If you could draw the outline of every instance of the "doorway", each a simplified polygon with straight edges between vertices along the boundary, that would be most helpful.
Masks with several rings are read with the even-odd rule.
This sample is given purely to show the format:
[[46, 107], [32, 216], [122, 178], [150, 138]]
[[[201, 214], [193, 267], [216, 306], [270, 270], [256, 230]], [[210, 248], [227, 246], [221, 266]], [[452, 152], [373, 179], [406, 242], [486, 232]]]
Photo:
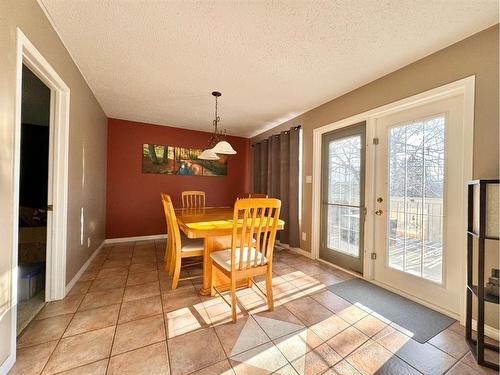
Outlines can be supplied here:
[[0, 327], [0, 337], [10, 338], [8, 358], [0, 366], [0, 373], [7, 373], [16, 361], [18, 277], [19, 225], [19, 201], [20, 185], [22, 109], [22, 74], [24, 65], [40, 79], [50, 90], [49, 160], [47, 206], [52, 205], [53, 209], [47, 212], [46, 262], [45, 281], [45, 300], [50, 301], [64, 298], [66, 294], [66, 266], [68, 169], [70, 89], [49, 63], [19, 28], [17, 28], [16, 71], [16, 107], [14, 127], [14, 150], [13, 157], [14, 171], [12, 180], [13, 202], [11, 214], [13, 219], [10, 228], [12, 234], [10, 271], [7, 276], [10, 280], [9, 296], [7, 309], [9, 316]]
[[[319, 233], [311, 238], [312, 257], [324, 262], [328, 255], [338, 255], [326, 246], [324, 219], [325, 206], [331, 202], [323, 195], [326, 175], [324, 142], [330, 133], [340, 135], [343, 129], [349, 129], [354, 124], [366, 123], [364, 205], [360, 200], [359, 207], [366, 212], [362, 225], [362, 273], [353, 273], [380, 286], [463, 322], [465, 318], [465, 279], [466, 241], [467, 219], [467, 182], [472, 176], [475, 77], [471, 76], [338, 121], [313, 130], [312, 233]], [[346, 269], [346, 264], [330, 256], [328, 263]]]
[[459, 316], [461, 312], [461, 300], [463, 292], [462, 258], [460, 242], [464, 234], [461, 212], [463, 208], [463, 190], [461, 156], [463, 152], [463, 112], [461, 96], [456, 96], [377, 118], [375, 130], [378, 144], [375, 148], [375, 238], [376, 260], [374, 266], [374, 280], [428, 302], [448, 313]]
[[324, 134], [322, 138], [322, 194], [321, 229], [321, 244], [319, 252], [320, 259], [358, 273], [363, 274], [363, 247], [365, 207], [364, 203], [365, 163], [365, 144], [366, 122], [340, 129]]
[[19, 186], [18, 274], [17, 289], [18, 308], [17, 321], [17, 335], [22, 331], [44, 305], [45, 301], [45, 288], [47, 244], [47, 226], [49, 171], [50, 102], [51, 98], [50, 89], [23, 63], [22, 70], [21, 124], [21, 136]]

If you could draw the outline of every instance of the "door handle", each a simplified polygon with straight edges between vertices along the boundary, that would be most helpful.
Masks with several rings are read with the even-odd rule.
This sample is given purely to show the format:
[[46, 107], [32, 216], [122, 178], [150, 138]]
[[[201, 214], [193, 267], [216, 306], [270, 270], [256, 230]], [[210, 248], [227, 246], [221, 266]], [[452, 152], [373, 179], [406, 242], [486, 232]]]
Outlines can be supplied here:
[[379, 209], [375, 211], [375, 214], [378, 216], [382, 216], [383, 212], [381, 209]]

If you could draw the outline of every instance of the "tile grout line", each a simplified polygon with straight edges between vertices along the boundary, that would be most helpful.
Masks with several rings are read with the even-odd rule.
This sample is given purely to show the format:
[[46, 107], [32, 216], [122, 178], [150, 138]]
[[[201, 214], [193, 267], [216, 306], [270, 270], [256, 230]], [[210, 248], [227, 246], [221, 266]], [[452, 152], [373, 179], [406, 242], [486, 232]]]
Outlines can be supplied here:
[[[468, 350], [465, 354], [458, 359], [458, 361], [453, 364], [450, 368], [446, 370], [444, 374], [448, 374], [457, 364], [462, 362], [463, 359], [469, 354], [470, 350]], [[466, 363], [462, 363], [464, 365], [476, 372], [478, 372], [477, 371]]]
[[[116, 322], [110, 347], [106, 365], [105, 374], [107, 374], [108, 373], [111, 360], [111, 355], [113, 348], [115, 340], [116, 334], [118, 328], [118, 324], [121, 313], [123, 303], [126, 289], [126, 286], [130, 272], [130, 264], [127, 269], [127, 277], [126, 275], [125, 285], [123, 289], [123, 292], [120, 304], [120, 307]], [[135, 249], [135, 241], [133, 245], [132, 256]], [[116, 246], [112, 246], [111, 249], [115, 247]], [[107, 259], [109, 255], [110, 254], [108, 254]]]
[[[102, 290], [94, 291], [90, 291], [91, 288], [97, 280], [102, 280], [107, 278], [99, 279], [95, 278], [91, 280], [84, 280], [84, 282], [90, 281], [90, 284], [86, 291], [82, 293], [82, 298], [78, 304], [76, 308], [75, 312], [68, 314], [72, 314], [71, 318], [65, 328], [60, 338], [55, 340], [50, 340], [46, 342], [57, 341], [54, 348], [51, 352], [42, 369], [42, 373], [46, 369], [47, 365], [53, 357], [55, 351], [60, 344], [61, 341], [65, 338], [73, 337], [80, 334], [94, 331], [105, 328], [109, 328], [110, 326], [90, 330], [64, 337], [69, 328], [71, 324], [74, 320], [86, 296], [90, 293], [103, 292], [114, 289], [120, 289], [118, 288], [114, 288]], [[155, 244], [155, 258], [156, 268], [158, 275], [156, 282], [158, 283], [160, 293], [159, 297], [160, 297], [162, 319], [164, 325], [163, 329], [165, 333], [165, 338], [167, 350], [167, 353], [166, 353], [169, 365], [170, 372], [171, 370], [170, 354], [168, 344], [168, 329], [167, 325], [168, 321], [165, 315], [165, 310], [163, 302], [163, 294], [161, 286], [161, 282], [159, 268], [163, 262], [158, 261], [158, 251]], [[123, 288], [123, 292], [121, 302], [119, 303], [120, 307], [116, 323], [114, 325], [115, 329], [113, 335], [111, 347], [111, 351], [112, 351], [116, 335], [118, 324], [119, 318], [121, 314], [122, 307], [124, 303], [124, 296], [126, 291], [128, 279], [130, 275], [130, 267], [132, 264], [132, 259], [128, 265], [127, 272], [127, 276], [125, 280], [125, 285]], [[467, 352], [458, 358], [452, 355], [443, 349], [436, 346], [429, 342], [425, 342], [431, 347], [438, 350], [443, 353], [452, 358], [453, 362], [443, 373], [448, 373], [469, 354]], [[371, 341], [380, 345], [381, 345], [378, 340], [373, 339], [380, 331], [373, 335], [368, 337], [368, 341], [359, 346], [344, 357], [339, 355], [341, 359], [333, 365], [328, 367], [330, 368], [343, 361], [347, 361], [345, 362], [348, 363], [347, 358], [357, 351], [367, 342]], [[221, 346], [225, 355], [225, 360], [229, 362], [230, 367], [234, 372], [234, 368], [231, 363], [230, 358], [222, 345], [222, 341], [218, 334], [211, 317], [209, 316], [207, 311], [207, 316], [210, 320], [210, 328], [213, 328], [219, 343]], [[240, 308], [247, 313], [248, 318], [253, 319], [263, 331], [270, 341], [267, 342], [277, 346], [267, 333], [261, 326], [254, 317], [252, 313], [241, 304], [238, 304]], [[366, 312], [369, 314], [364, 317], [351, 324], [352, 323], [346, 322], [349, 325], [344, 329], [338, 332], [335, 336], [336, 336], [351, 327], [356, 329], [355, 324], [367, 316], [372, 316], [378, 319], [378, 316], [373, 315], [373, 311], [371, 312]], [[109, 368], [109, 364], [111, 357], [111, 352], [108, 357], [100, 359], [71, 368], [70, 370], [81, 367], [101, 361], [107, 358], [106, 373]], [[331, 312], [332, 316], [338, 316], [341, 320], [346, 321], [322, 303], [319, 301], [317, 301], [311, 296], [316, 293], [311, 293], [303, 292], [306, 293], [303, 297], [298, 298], [310, 297], [324, 307]], [[392, 353], [390, 349], [389, 351], [383, 344], [382, 347], [390, 352], [392, 357], [394, 356], [410, 367], [416, 369], [412, 365], [402, 358], [397, 355], [397, 353]], [[159, 343], [160, 341], [152, 343], [128, 350], [122, 353], [116, 354], [119, 355], [124, 354], [133, 351]], [[286, 359], [286, 365], [281, 367], [278, 370], [282, 369], [288, 365], [292, 366], [295, 372], [295, 369], [291, 363], [284, 355], [282, 351], [277, 347], [282, 356]], [[98, 263], [100, 263], [98, 272], [103, 269], [102, 267], [103, 263], [107, 260], [110, 255], [109, 250], [105, 250], [107, 251], [106, 258]], [[297, 317], [292, 311], [283, 304], [279, 306], [282, 306], [286, 308], [284, 309], [288, 312], [302, 323], [302, 320]], [[194, 372], [202, 370], [206, 368], [214, 365], [220, 362], [216, 362], [196, 370], [190, 372], [190, 374]], [[103, 307], [115, 305], [113, 304], [109, 305], [100, 306], [86, 310], [83, 312], [95, 310]], [[388, 325], [383, 328], [390, 327], [397, 332], [401, 333], [406, 336], [405, 334], [393, 326]], [[65, 314], [60, 314], [41, 319], [34, 319], [41, 321]], [[322, 342], [318, 347], [324, 343], [338, 354], [331, 346], [327, 344], [327, 340], [321, 340]], [[261, 346], [258, 345], [238, 354], [242, 354]], [[463, 365], [469, 368], [476, 372], [476, 370], [463, 361]], [[38, 345], [42, 344], [44, 343], [35, 344], [29, 345], [19, 349], [27, 348]], [[299, 287], [295, 287], [295, 285], [287, 281], [288, 284], [290, 284], [300, 291], [303, 291]], [[136, 243], [134, 243], [132, 254], [136, 253], [135, 252], [136, 248]], [[136, 319], [138, 318], [125, 322], [127, 323], [139, 320], [144, 318]], [[311, 329], [305, 325], [301, 330], [306, 329]], [[196, 291], [194, 284], [191, 279], [190, 282]], [[185, 333], [177, 336], [188, 335], [190, 332]], [[148, 297], [140, 298], [132, 301], [140, 300]], [[201, 300], [204, 309], [206, 312], [205, 306]], [[107, 249], [112, 249], [115, 246], [112, 246]], [[147, 283], [142, 283], [136, 285], [143, 285]], [[456, 333], [458, 337], [463, 337], [457, 333]], [[314, 275], [306, 275], [309, 276], [314, 277]], [[75, 295], [70, 297], [75, 297], [79, 295]], [[423, 344], [417, 343], [424, 346], [425, 344]], [[23, 332], [20, 337], [25, 333]], [[330, 291], [333, 295], [334, 293]], [[415, 369], [419, 372], [421, 371]], [[290, 266], [291, 268], [295, 267]], [[301, 331], [297, 330], [296, 332]], [[283, 335], [282, 337], [287, 335]], [[358, 369], [354, 367], [356, 370]]]
[[[67, 330], [74, 318], [85, 297], [87, 293], [85, 293], [82, 298], [71, 318], [60, 337], [57, 341], [57, 343], [54, 347], [54, 348], [51, 352], [47, 360], [39, 373], [40, 374], [42, 374], [46, 368], [49, 362], [64, 336]], [[103, 248], [101, 248], [96, 256], [98, 256], [100, 252], [101, 252]], [[93, 280], [91, 284], [89, 287], [93, 285]]]
[[70, 369], [59, 371], [51, 375], [55, 375], [62, 374], [65, 372], [70, 371], [84, 367], [88, 365], [91, 365], [96, 363], [108, 359], [106, 358], [102, 358], [104, 359], [99, 359], [91, 362], [76, 366], [76, 367]]
[[[295, 372], [297, 372], [290, 361], [288, 359], [284, 354], [274, 342], [274, 341], [265, 330], [257, 320], [252, 315], [252, 318], [264, 333], [269, 339], [269, 341], [272, 345], [276, 347], [279, 352], [285, 359], [287, 363], [287, 365], [285, 365], [276, 370], [277, 371], [289, 365], [292, 367]], [[302, 323], [302, 321], [296, 317], [293, 313], [288, 310], [284, 305], [279, 305], [286, 309], [291, 314]], [[304, 330], [302, 329], [307, 329], [308, 327], [304, 325], [304, 327], [299, 330], [289, 333], [290, 334], [292, 334]], [[275, 338], [275, 340], [287, 336], [288, 334], [286, 334], [279, 337]], [[247, 351], [238, 354], [242, 354], [248, 351], [247, 349]], [[250, 350], [254, 349], [256, 347], [249, 349]], [[273, 311], [274, 311], [276, 307], [275, 305]], [[249, 311], [249, 316], [251, 316], [250, 312]], [[266, 344], [262, 344], [260, 345], [264, 345]], [[231, 368], [232, 366], [230, 362]], [[274, 297], [274, 292], [273, 295]], [[268, 311], [270, 310], [265, 310]]]
[[[155, 243], [155, 257], [157, 261], [158, 283], [158, 285], [160, 293], [160, 303], [162, 311], [163, 326], [165, 334], [165, 343], [167, 360], [168, 364], [168, 368], [169, 374], [172, 374], [170, 355], [169, 351], [168, 336], [168, 331], [167, 322], [165, 318], [165, 313], [163, 303], [163, 295], [161, 287], [160, 277], [160, 264], [165, 265], [164, 257], [162, 258], [163, 262], [158, 262], [156, 244], [156, 240]], [[166, 253], [166, 248], [165, 251]]]

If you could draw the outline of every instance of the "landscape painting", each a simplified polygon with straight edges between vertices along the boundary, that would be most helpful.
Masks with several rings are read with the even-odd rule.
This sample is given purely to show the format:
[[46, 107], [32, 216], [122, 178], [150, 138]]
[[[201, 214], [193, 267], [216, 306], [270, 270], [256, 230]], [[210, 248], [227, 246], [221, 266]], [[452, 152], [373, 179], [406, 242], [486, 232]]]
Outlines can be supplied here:
[[220, 155], [220, 159], [215, 161], [203, 160], [197, 158], [204, 150], [153, 144], [143, 144], [142, 173], [165, 174], [190, 175], [207, 176], [227, 176], [227, 155]]

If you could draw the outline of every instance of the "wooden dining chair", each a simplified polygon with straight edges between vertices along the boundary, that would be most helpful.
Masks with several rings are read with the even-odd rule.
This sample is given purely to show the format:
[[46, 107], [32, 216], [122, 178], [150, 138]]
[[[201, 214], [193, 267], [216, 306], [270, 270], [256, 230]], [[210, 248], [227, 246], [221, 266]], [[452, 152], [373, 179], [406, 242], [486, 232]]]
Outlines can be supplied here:
[[[231, 306], [233, 322], [236, 322], [236, 286], [238, 281], [249, 278], [249, 284], [253, 283], [266, 297], [269, 310], [273, 310], [274, 306], [272, 287], [272, 258], [281, 205], [281, 201], [277, 199], [255, 198], [253, 199], [243, 199], [236, 201], [234, 209], [231, 248], [211, 253], [212, 271], [211, 289], [212, 294], [217, 293]], [[214, 284], [214, 276], [217, 269], [230, 279], [230, 286], [231, 302], [229, 303]], [[265, 275], [266, 286], [265, 294], [253, 280], [253, 276]]]
[[249, 198], [268, 198], [268, 195], [263, 193], [249, 193]]
[[267, 194], [257, 193], [239, 193], [236, 198], [236, 200], [242, 199], [255, 198], [268, 198], [268, 196]]
[[161, 193], [161, 197], [166, 219], [168, 236], [167, 237], [167, 246], [165, 256], [165, 271], [169, 273], [172, 277], [172, 289], [176, 289], [179, 281], [181, 268], [199, 264], [202, 262], [193, 262], [182, 264], [183, 259], [203, 256], [204, 250], [204, 239], [190, 239], [181, 235], [173, 205], [170, 196], [164, 193]]
[[200, 208], [205, 207], [205, 192], [201, 191], [183, 191], [182, 194], [182, 204], [183, 208]]

